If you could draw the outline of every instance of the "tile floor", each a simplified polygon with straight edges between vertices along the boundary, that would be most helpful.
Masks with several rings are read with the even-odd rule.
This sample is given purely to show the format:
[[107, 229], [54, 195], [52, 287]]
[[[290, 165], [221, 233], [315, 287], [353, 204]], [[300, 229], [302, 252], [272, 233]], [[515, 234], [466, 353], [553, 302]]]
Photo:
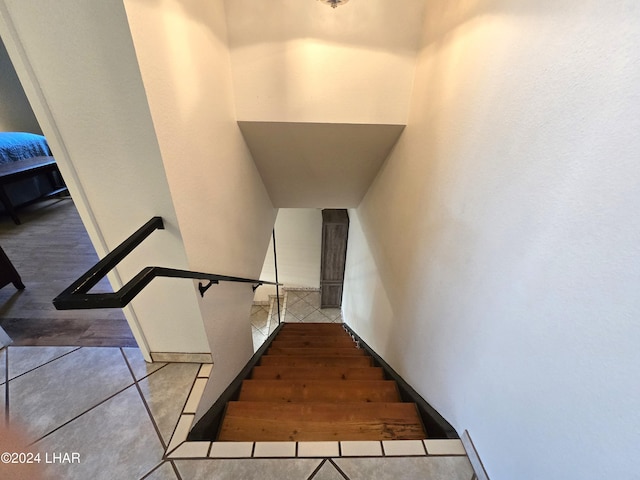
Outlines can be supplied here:
[[[339, 308], [320, 309], [320, 291], [313, 289], [285, 289], [281, 295], [280, 306], [280, 317], [282, 322], [301, 322], [342, 323], [341, 312]], [[278, 325], [278, 309], [275, 295], [267, 305], [253, 305], [251, 312], [251, 319], [254, 348], [255, 352]]]
[[[8, 347], [0, 350], [0, 431], [0, 452], [32, 453], [41, 463], [27, 465], [35, 470], [19, 471], [23, 466], [0, 462], [0, 479], [26, 478], [99, 480], [104, 479], [159, 480], [216, 479], [369, 480], [382, 479], [470, 480], [475, 476], [459, 440], [436, 440], [397, 442], [252, 442], [238, 443], [184, 442], [199, 396], [212, 368], [211, 364], [179, 363], [145, 363], [137, 348], [85, 347]], [[288, 321], [318, 321], [318, 309], [313, 307], [316, 295], [306, 292], [286, 292], [284, 302]], [[252, 325], [265, 334], [278, 323]], [[327, 321], [342, 321], [334, 312], [323, 313]]]

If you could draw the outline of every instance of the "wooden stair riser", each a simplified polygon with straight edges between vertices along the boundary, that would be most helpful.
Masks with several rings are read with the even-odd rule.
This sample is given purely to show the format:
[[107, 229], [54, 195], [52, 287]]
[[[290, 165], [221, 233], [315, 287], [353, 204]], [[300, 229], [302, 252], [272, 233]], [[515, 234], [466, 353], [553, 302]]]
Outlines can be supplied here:
[[294, 334], [315, 335], [349, 335], [342, 326], [341, 324], [321, 323], [322, 324], [299, 323], [286, 323], [279, 333], [283, 335]]
[[283, 402], [311, 402], [318, 403], [341, 402], [401, 402], [395, 381], [386, 380], [378, 381], [367, 381], [357, 380], [338, 382], [329, 380], [313, 381], [306, 380], [302, 381], [264, 380], [244, 380], [238, 401]]
[[271, 344], [272, 347], [286, 348], [299, 347], [349, 347], [355, 345], [355, 343], [350, 337], [336, 336], [299, 336], [295, 337], [291, 336], [280, 339], [280, 337], [276, 338]]
[[415, 405], [407, 403], [374, 403], [312, 404], [249, 402], [229, 402], [224, 420], [223, 420], [218, 441], [325, 441], [419, 439], [426, 437]]
[[260, 360], [260, 365], [265, 366], [315, 367], [366, 367], [373, 366], [371, 357], [365, 356], [329, 357], [300, 356], [286, 355], [265, 355]]
[[313, 347], [283, 348], [272, 347], [267, 350], [267, 355], [284, 355], [307, 356], [367, 356], [367, 353], [363, 349], [358, 349], [354, 346], [350, 347], [329, 347], [317, 348]]
[[380, 380], [384, 379], [384, 373], [381, 367], [350, 368], [340, 367], [298, 367], [276, 366], [257, 366], [252, 369], [251, 379], [279, 380]]

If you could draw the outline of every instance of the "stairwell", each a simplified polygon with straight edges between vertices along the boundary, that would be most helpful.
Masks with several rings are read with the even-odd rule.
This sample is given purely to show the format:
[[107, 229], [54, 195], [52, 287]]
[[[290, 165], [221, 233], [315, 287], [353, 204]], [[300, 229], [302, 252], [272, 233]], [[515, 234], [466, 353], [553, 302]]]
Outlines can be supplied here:
[[286, 323], [280, 330], [267, 351], [252, 370], [250, 378], [243, 381], [238, 399], [227, 404], [217, 441], [291, 441], [406, 440], [427, 438], [416, 404], [402, 402], [395, 380], [385, 380], [382, 368], [374, 366], [372, 357], [358, 347], [340, 324], [312, 323]]

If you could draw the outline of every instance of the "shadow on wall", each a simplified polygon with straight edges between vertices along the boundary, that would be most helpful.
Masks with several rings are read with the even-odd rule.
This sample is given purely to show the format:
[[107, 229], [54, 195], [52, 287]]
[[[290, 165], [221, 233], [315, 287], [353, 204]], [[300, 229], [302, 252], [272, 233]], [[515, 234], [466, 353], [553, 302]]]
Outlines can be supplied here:
[[229, 31], [229, 42], [232, 47], [243, 47], [261, 43], [275, 43], [299, 40], [313, 40], [370, 49], [389, 50], [413, 54], [417, 46], [415, 42], [420, 29], [426, 2], [422, 0], [354, 0], [343, 6], [333, 9], [315, 0], [272, 0], [268, 2], [257, 2], [253, 0], [233, 0], [225, 2]]

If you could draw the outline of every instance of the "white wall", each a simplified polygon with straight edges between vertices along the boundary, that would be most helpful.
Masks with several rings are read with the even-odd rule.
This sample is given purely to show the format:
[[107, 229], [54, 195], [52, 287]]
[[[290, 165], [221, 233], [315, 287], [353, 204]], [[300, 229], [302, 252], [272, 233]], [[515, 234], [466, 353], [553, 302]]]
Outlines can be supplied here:
[[226, 0], [228, 16], [238, 119], [254, 121], [404, 124], [407, 118], [417, 40], [425, 0], [367, 1], [353, 2], [335, 9], [316, 1], [282, 0], [259, 2], [252, 0]]
[[[320, 269], [322, 234], [322, 209], [285, 208], [287, 209], [279, 209], [275, 225], [278, 267], [278, 279], [285, 287], [320, 288]], [[275, 281], [275, 273], [273, 251], [273, 241], [271, 239], [259, 279], [270, 281]], [[276, 288], [266, 285], [256, 289], [254, 301], [267, 301], [270, 295], [276, 295]]]
[[[63, 175], [99, 255], [103, 256], [154, 215], [165, 218], [166, 231], [155, 233], [117, 269], [118, 274], [110, 278], [117, 287], [145, 266], [158, 264], [176, 268], [187, 268], [187, 260], [167, 182], [122, 2], [118, 0], [91, 2], [64, 0], [44, 3], [36, 0], [1, 0], [0, 5], [0, 31], [41, 126], [50, 143]], [[172, 279], [154, 281], [124, 311], [144, 352], [205, 352], [209, 350], [192, 281]]]
[[640, 61], [636, 51], [640, 40], [640, 5], [633, 0], [537, 2], [532, 0], [452, 2], [442, 0], [429, 5], [407, 128], [352, 220], [344, 303], [345, 319], [460, 432], [468, 428], [492, 480], [635, 478], [639, 469], [635, 446], [639, 444], [640, 304], [637, 287], [640, 283], [640, 162]]
[[[199, 0], [126, 0], [125, 4], [149, 104], [190, 267], [193, 270], [255, 279], [259, 276], [275, 219], [276, 213], [236, 122], [223, 0], [203, 2]], [[215, 366], [199, 409], [200, 417], [253, 355], [249, 315], [253, 294], [250, 285], [214, 285], [199, 303]]]
[[2, 40], [0, 38], [0, 131], [11, 132], [9, 131], [27, 132], [43, 134], [33, 112], [15, 71]]
[[257, 278], [262, 266], [276, 214], [236, 122], [223, 1], [165, 0], [159, 2], [144, 0], [125, 0], [126, 8], [149, 104], [190, 265], [200, 271]]

